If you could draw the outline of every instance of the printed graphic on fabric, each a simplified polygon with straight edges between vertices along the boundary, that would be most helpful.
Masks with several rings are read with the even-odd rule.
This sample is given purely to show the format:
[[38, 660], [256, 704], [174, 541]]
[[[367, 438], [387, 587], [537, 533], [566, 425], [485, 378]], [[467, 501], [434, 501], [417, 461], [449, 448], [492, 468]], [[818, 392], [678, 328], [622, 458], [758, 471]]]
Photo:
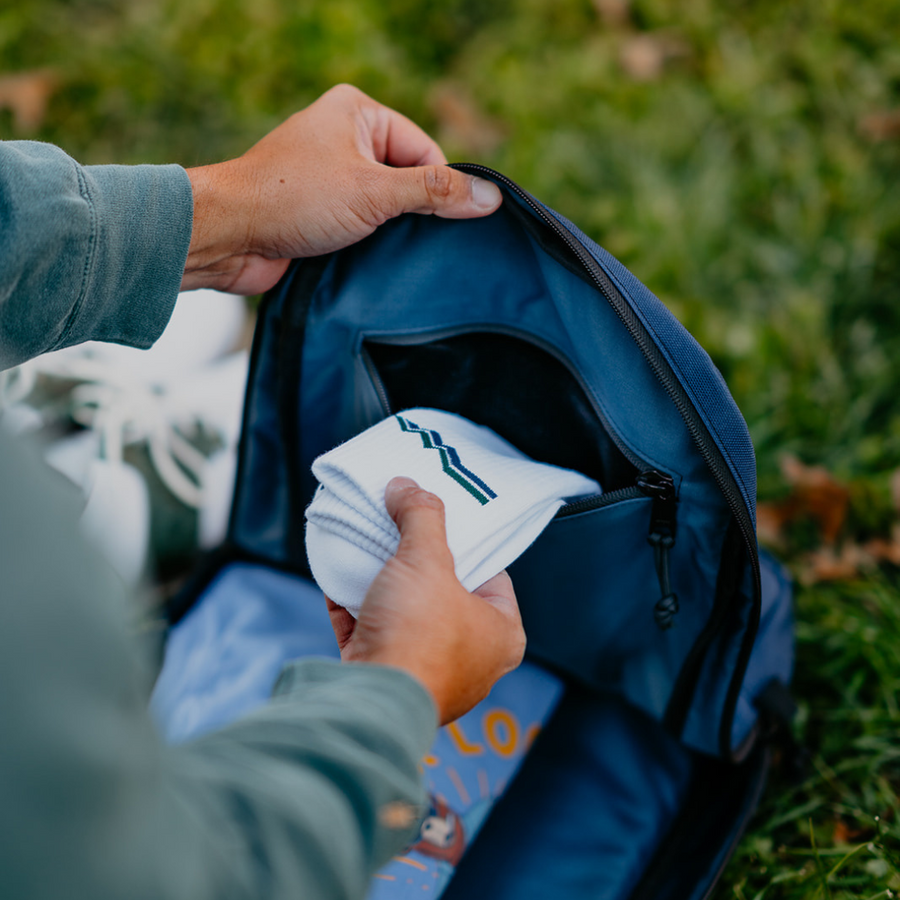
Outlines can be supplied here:
[[397, 414], [396, 417], [402, 431], [420, 435], [424, 448], [437, 450], [440, 455], [443, 471], [457, 482], [477, 500], [483, 506], [498, 495], [478, 477], [463, 465], [456, 449], [449, 445], [444, 444], [440, 434], [434, 429], [424, 429]]
[[520, 667], [497, 682], [488, 697], [461, 718], [440, 730], [429, 752], [422, 760], [423, 775], [431, 804], [414, 841], [403, 854], [393, 859], [374, 876], [366, 900], [412, 900], [423, 897], [423, 891], [433, 900], [437, 900], [450, 881], [463, 854], [476, 838], [493, 805], [513, 778], [536, 736], [552, 714], [562, 693], [562, 684], [556, 677], [525, 661]]
[[430, 800], [430, 808], [420, 827], [419, 839], [412, 845], [411, 849], [429, 857], [447, 862], [452, 866], [456, 866], [463, 855], [466, 844], [463, 822], [458, 814], [450, 808], [444, 799], [431, 795]]

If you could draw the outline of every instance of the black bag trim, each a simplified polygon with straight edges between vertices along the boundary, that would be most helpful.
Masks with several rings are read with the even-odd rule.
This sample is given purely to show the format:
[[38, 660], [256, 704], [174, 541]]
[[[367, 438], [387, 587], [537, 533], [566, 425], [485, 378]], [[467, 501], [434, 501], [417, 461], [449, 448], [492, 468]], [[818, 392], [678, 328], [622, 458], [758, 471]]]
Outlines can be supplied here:
[[707, 622], [685, 659], [679, 673], [663, 718], [663, 724], [674, 737], [680, 738], [683, 731], [692, 700], [700, 677], [707, 652], [713, 641], [726, 625], [733, 600], [740, 587], [740, 576], [743, 560], [743, 540], [733, 516], [729, 521], [721, 551], [713, 609]]
[[[303, 348], [308, 314], [313, 295], [332, 256], [310, 258], [297, 266], [291, 293], [291, 301], [283, 311], [281, 331], [278, 337], [277, 382], [279, 416], [286, 461], [300, 460], [300, 406]], [[304, 532], [304, 521], [302, 513], [306, 506], [302, 491], [302, 473], [298, 466], [287, 465], [285, 469], [289, 502], [289, 507], [297, 512], [289, 520], [286, 538], [286, 548], [289, 558], [304, 561], [303, 570], [307, 572]]]

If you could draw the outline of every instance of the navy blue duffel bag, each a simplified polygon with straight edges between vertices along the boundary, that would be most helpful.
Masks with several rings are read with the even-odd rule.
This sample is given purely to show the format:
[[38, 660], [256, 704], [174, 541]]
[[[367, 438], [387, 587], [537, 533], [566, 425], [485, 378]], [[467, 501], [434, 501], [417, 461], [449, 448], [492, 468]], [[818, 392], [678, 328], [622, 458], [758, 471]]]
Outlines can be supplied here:
[[580, 471], [602, 484], [604, 493], [566, 506], [510, 570], [528, 635], [528, 661], [467, 716], [443, 731], [422, 766], [433, 802], [417, 843], [375, 877], [371, 897], [422, 896], [422, 888], [449, 898], [571, 898], [575, 900], [684, 900], [707, 897], [758, 801], [768, 764], [767, 717], [759, 700], [788, 684], [793, 661], [790, 585], [780, 567], [758, 551], [755, 528], [755, 458], [746, 426], [712, 361], [655, 296], [620, 264], [568, 222], [500, 174], [464, 164], [460, 169], [494, 180], [504, 192], [504, 206], [489, 218], [464, 221], [409, 215], [390, 221], [365, 241], [333, 254], [295, 263], [261, 306], [246, 397], [238, 479], [227, 539], [172, 607], [173, 626], [153, 706], [164, 731], [173, 742], [225, 723], [264, 700], [285, 660], [306, 654], [337, 655], [321, 595], [309, 580], [302, 517], [316, 486], [309, 467], [315, 457], [399, 410], [427, 406], [455, 412], [491, 428], [533, 458]]

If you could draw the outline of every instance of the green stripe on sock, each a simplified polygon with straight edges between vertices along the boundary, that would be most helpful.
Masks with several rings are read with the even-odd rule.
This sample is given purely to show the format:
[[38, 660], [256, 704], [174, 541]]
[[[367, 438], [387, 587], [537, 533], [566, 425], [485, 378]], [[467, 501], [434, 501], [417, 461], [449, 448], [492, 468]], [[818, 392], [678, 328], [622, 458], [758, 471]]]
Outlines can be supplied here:
[[424, 449], [435, 449], [439, 451], [441, 459], [443, 471], [458, 483], [483, 506], [491, 500], [453, 468], [449, 456], [444, 448], [434, 444], [427, 429], [418, 428], [414, 429], [399, 415], [394, 415], [402, 431], [408, 433], [417, 433], [421, 437]]
[[489, 502], [489, 498], [478, 490], [451, 467], [448, 455], [443, 448], [437, 448], [441, 456], [443, 471], [456, 481], [470, 493], [482, 506]]

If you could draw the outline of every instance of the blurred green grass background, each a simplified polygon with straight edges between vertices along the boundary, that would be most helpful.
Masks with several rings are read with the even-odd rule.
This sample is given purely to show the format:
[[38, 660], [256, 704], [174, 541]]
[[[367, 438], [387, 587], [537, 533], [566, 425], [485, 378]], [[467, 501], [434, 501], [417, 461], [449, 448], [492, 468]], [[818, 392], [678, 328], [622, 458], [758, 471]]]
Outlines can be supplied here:
[[[849, 544], [890, 535], [898, 517], [890, 478], [900, 466], [900, 43], [900, 5], [897, 1], [773, 0], [493, 0], [328, 0], [33, 0], [0, 5], [0, 137], [55, 141], [82, 162], [212, 162], [241, 152], [270, 128], [336, 82], [349, 81], [417, 120], [441, 141], [450, 159], [480, 162], [500, 170], [570, 218], [624, 262], [667, 303], [714, 357], [747, 419], [757, 447], [761, 499], [778, 502], [791, 492], [778, 463], [785, 452], [824, 467], [850, 490], [850, 512], [837, 540]], [[798, 590], [798, 735], [812, 754], [809, 772], [800, 784], [776, 774], [754, 827], [717, 890], [718, 898], [885, 897], [900, 889], [900, 711], [900, 576], [887, 564]], [[823, 537], [814, 522], [795, 522], [781, 549], [798, 572]]]

